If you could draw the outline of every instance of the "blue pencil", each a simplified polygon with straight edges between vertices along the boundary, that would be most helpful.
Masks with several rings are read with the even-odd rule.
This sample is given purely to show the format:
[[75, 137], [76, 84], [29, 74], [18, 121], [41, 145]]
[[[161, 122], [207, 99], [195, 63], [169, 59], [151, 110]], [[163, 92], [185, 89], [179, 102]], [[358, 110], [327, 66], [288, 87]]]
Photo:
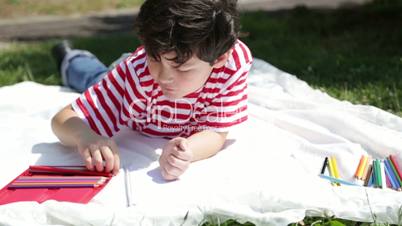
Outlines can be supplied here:
[[332, 182], [346, 185], [356, 186], [360, 186], [360, 185], [350, 182], [346, 181], [336, 178], [321, 174], [318, 176], [324, 179], [328, 180]]
[[395, 190], [399, 188], [399, 184], [397, 179], [393, 173], [392, 169], [389, 164], [389, 163], [386, 159], [384, 160], [385, 170], [387, 175], [392, 186]]
[[395, 170], [394, 172], [393, 166], [391, 160], [387, 158], [388, 159], [383, 160], [386, 161], [391, 172], [390, 172], [393, 176], [396, 182], [397, 187], [398, 189], [402, 187], [402, 182], [398, 179], [398, 175], [397, 174]]
[[374, 177], [375, 179], [374, 170], [374, 164], [371, 171], [369, 178], [370, 177], [366, 186], [368, 187], [372, 187], [374, 183]]

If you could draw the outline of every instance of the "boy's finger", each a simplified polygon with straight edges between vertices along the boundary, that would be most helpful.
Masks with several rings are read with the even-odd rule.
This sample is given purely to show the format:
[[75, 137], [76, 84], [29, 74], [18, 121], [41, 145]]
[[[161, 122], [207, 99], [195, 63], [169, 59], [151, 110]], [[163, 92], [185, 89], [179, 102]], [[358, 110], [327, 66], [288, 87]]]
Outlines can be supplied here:
[[184, 151], [188, 150], [187, 140], [186, 139], [182, 139], [181, 141], [180, 139], [179, 145], [179, 149]]
[[171, 165], [182, 170], [185, 170], [188, 166], [188, 161], [184, 161], [178, 158], [177, 158], [173, 155], [169, 155], [167, 158], [167, 162]]
[[120, 165], [120, 158], [118, 153], [115, 152], [113, 153], [114, 157], [114, 163], [113, 174], [116, 175], [117, 175], [118, 171], [119, 173]]
[[113, 156], [114, 165], [113, 163], [114, 168], [113, 166], [112, 170], [112, 172], [115, 176], [119, 172], [120, 166], [120, 160], [118, 147], [114, 141], [112, 140], [109, 145], [111, 149]]
[[164, 168], [167, 173], [172, 176], [177, 177], [181, 175], [183, 171], [180, 169], [174, 166], [172, 166], [168, 161], [167, 164], [165, 164]]
[[108, 146], [103, 146], [100, 148], [104, 161], [105, 159], [105, 171], [108, 172], [112, 171], [114, 167], [114, 156], [111, 150]]
[[187, 150], [188, 151], [180, 151], [176, 149], [178, 148], [174, 149], [173, 150], [171, 154], [175, 156], [175, 157], [184, 161], [191, 161], [192, 157], [191, 152]]
[[167, 180], [173, 180], [177, 179], [177, 176], [172, 175], [171, 172], [167, 171], [164, 167], [161, 171], [161, 173], [164, 179]]
[[175, 137], [177, 138], [173, 138], [171, 141], [174, 146], [180, 147], [180, 143], [181, 143], [187, 139], [180, 137]]
[[95, 149], [97, 150], [91, 150], [91, 157], [92, 155], [93, 162], [95, 165], [96, 170], [99, 171], [103, 171], [103, 159], [101, 153], [99, 149]]
[[173, 180], [177, 178], [169, 174], [163, 169], [161, 171], [162, 177], [166, 180], [170, 180], [168, 181]]
[[91, 157], [89, 149], [85, 149], [85, 150], [81, 152], [82, 157], [85, 163], [87, 169], [92, 170], [90, 171], [94, 170], [94, 168], [92, 162], [92, 157]]

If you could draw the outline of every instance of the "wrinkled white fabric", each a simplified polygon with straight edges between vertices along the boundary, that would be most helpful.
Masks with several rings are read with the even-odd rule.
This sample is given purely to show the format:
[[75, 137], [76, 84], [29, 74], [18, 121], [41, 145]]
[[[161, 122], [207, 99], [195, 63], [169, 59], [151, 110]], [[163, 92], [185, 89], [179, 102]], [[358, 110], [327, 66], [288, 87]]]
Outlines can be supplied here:
[[[320, 91], [312, 89], [306, 83], [256, 58], [249, 79], [249, 121], [231, 132], [223, 150], [210, 159], [193, 163], [180, 180], [166, 183], [161, 177], [157, 160], [165, 140], [146, 137], [134, 131], [122, 130], [115, 138], [120, 148], [122, 159], [122, 166], [128, 169], [132, 185], [133, 206], [127, 207], [123, 170], [88, 204], [49, 201], [39, 204], [32, 202], [21, 202], [0, 206], [0, 225], [185, 225], [197, 225], [205, 219], [218, 223], [231, 218], [241, 222], [250, 221], [258, 225], [284, 225], [301, 220], [305, 215], [330, 216], [361, 221], [371, 221], [397, 223], [402, 201], [402, 193], [391, 190], [349, 186], [334, 187], [318, 176], [324, 158], [331, 155], [336, 156], [342, 178], [351, 181], [361, 155], [368, 154], [381, 159], [393, 153], [402, 163], [402, 119], [375, 107], [358, 105], [335, 99]], [[79, 95], [59, 86], [46, 86], [31, 82], [25, 82], [0, 88], [0, 135], [2, 143], [0, 163], [0, 187], [4, 186], [30, 165], [48, 164], [53, 165], [82, 164], [81, 160], [76, 152], [59, 144], [50, 127], [50, 119], [56, 112]]]

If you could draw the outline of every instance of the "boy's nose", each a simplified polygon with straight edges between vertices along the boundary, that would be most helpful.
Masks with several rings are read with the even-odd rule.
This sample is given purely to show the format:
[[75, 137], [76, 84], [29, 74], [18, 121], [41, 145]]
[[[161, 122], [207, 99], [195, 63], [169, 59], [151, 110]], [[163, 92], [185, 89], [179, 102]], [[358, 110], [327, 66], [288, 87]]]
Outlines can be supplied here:
[[173, 76], [170, 72], [165, 70], [161, 70], [160, 74], [159, 75], [159, 82], [162, 84], [168, 84], [173, 83]]

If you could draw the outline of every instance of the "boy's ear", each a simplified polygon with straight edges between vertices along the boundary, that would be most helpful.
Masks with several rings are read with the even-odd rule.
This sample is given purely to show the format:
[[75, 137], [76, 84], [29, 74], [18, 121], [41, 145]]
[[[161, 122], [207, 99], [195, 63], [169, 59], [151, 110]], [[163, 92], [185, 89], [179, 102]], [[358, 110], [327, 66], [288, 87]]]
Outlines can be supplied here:
[[219, 68], [225, 65], [231, 53], [231, 50], [228, 51], [217, 58], [212, 66], [214, 68]]

